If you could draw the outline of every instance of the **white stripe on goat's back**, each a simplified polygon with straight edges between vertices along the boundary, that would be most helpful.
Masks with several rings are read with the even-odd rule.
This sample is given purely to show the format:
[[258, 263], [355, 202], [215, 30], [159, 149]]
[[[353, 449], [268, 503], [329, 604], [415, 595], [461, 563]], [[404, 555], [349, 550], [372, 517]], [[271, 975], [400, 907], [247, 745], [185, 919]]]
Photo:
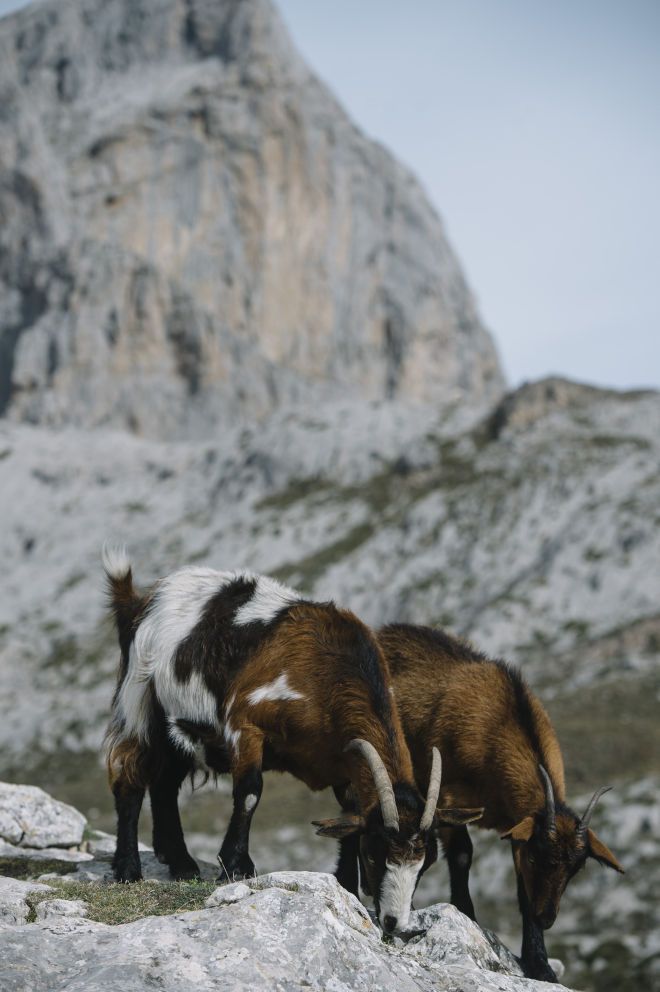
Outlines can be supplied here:
[[379, 917], [382, 927], [386, 916], [390, 916], [397, 920], [397, 931], [405, 928], [408, 923], [412, 899], [419, 874], [424, 862], [424, 858], [414, 861], [405, 861], [401, 863], [386, 862], [386, 870], [381, 884]]
[[267, 576], [257, 576], [257, 583], [254, 593], [250, 600], [238, 609], [234, 616], [234, 623], [239, 626], [245, 625], [257, 621], [267, 623], [273, 620], [281, 610], [301, 599], [300, 594], [292, 589]]
[[174, 659], [178, 646], [188, 636], [199, 621], [210, 599], [225, 586], [240, 576], [235, 573], [195, 567], [178, 570], [157, 583], [149, 610], [137, 629], [131, 651], [128, 673], [121, 690], [118, 703], [126, 724], [126, 730], [144, 738], [146, 734], [146, 712], [144, 699], [149, 681], [153, 680], [157, 696], [167, 715], [216, 724], [216, 704], [199, 675], [193, 672], [191, 678], [183, 685], [174, 678]]
[[303, 699], [304, 695], [291, 688], [289, 684], [287, 674], [284, 672], [274, 680], [257, 688], [248, 694], [247, 700], [250, 705], [254, 705], [266, 701], [291, 700]]

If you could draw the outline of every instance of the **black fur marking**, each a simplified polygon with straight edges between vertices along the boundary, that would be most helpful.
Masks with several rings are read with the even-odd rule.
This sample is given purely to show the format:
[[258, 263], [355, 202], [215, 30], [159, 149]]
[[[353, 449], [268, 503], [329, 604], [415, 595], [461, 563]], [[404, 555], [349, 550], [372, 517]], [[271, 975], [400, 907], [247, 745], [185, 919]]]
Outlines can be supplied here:
[[218, 732], [214, 726], [208, 723], [180, 718], [176, 720], [176, 725], [180, 731], [188, 737], [194, 743], [204, 743], [217, 740]]
[[256, 621], [242, 625], [234, 624], [235, 613], [251, 600], [257, 587], [257, 579], [239, 578], [222, 588], [209, 599], [199, 621], [177, 648], [174, 663], [175, 679], [184, 684], [194, 670], [201, 674], [209, 690], [220, 700], [224, 699], [227, 687], [237, 672], [246, 662], [254, 651], [277, 626], [292, 606], [285, 606], [270, 622]]
[[393, 785], [397, 809], [401, 811], [406, 810], [418, 815], [420, 819], [424, 808], [424, 803], [416, 789], [407, 783], [396, 783]]

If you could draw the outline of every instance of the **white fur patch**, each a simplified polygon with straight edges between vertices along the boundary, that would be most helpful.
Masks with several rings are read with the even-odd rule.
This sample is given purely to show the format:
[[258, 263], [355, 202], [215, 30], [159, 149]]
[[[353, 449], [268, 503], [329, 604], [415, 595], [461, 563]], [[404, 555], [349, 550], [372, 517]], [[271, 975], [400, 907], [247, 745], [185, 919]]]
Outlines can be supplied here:
[[128, 669], [126, 676], [121, 686], [116, 705], [124, 726], [120, 736], [125, 737], [135, 736], [139, 739], [144, 741], [148, 740], [149, 718], [149, 712], [146, 680], [140, 673], [139, 661], [136, 654], [135, 643], [130, 645]]
[[248, 702], [253, 705], [266, 701], [291, 700], [304, 699], [304, 695], [292, 689], [289, 685], [286, 673], [283, 673], [274, 680], [252, 691], [247, 698]]
[[255, 807], [257, 803], [257, 796], [254, 794], [248, 794], [244, 801], [244, 809], [246, 813], [251, 812]]
[[381, 884], [379, 918], [382, 927], [387, 915], [397, 920], [396, 931], [405, 929], [408, 923], [412, 899], [418, 877], [424, 862], [423, 858], [413, 862], [394, 863], [386, 862], [386, 870]]
[[[222, 732], [227, 743], [236, 755], [240, 740], [240, 731], [232, 728], [229, 716], [235, 696], [231, 698], [224, 714], [224, 728], [217, 712], [217, 701], [198, 672], [194, 671], [184, 683], [177, 680], [174, 673], [174, 660], [177, 650], [201, 619], [210, 599], [232, 582], [242, 579], [256, 582], [255, 592], [251, 600], [237, 611], [234, 621], [240, 625], [256, 619], [269, 620], [283, 607], [299, 599], [299, 594], [274, 580], [247, 572], [221, 571], [199, 567], [187, 567], [166, 576], [156, 585], [151, 605], [136, 632], [130, 653], [128, 672], [117, 699], [117, 712], [123, 724], [122, 737], [134, 736], [146, 742], [148, 736], [149, 703], [148, 688], [151, 682], [169, 721], [171, 738], [180, 746], [188, 748], [179, 732], [171, 730], [177, 719], [184, 719], [209, 724]], [[131, 565], [125, 551], [105, 547], [104, 552], [104, 567], [109, 576], [123, 577]], [[257, 699], [300, 699], [301, 695], [288, 687], [285, 675], [256, 691]]]
[[175, 717], [168, 717], [168, 735], [173, 744], [192, 756], [196, 756], [197, 749], [195, 744], [188, 735], [177, 726]]
[[264, 576], [258, 576], [256, 587], [251, 599], [238, 609], [234, 616], [234, 623], [240, 626], [256, 621], [267, 623], [273, 620], [282, 609], [301, 599], [300, 594], [271, 578]]
[[236, 698], [235, 691], [230, 698], [225, 708], [224, 717], [224, 723], [223, 734], [225, 741], [230, 748], [237, 754], [240, 738], [240, 731], [233, 730], [230, 721], [230, 714]]
[[233, 751], [235, 756], [238, 755], [241, 732], [236, 730], [233, 730], [230, 723], [226, 723], [223, 730], [223, 735], [226, 743]]
[[107, 576], [112, 579], [124, 579], [131, 569], [131, 563], [125, 546], [113, 546], [106, 542], [103, 546], [102, 551], [102, 562], [104, 570]]
[[200, 620], [209, 599], [225, 586], [240, 576], [233, 572], [220, 572], [205, 568], [186, 568], [173, 573], [158, 583], [150, 609], [138, 628], [131, 649], [128, 672], [118, 699], [118, 708], [124, 720], [126, 736], [133, 734], [144, 741], [147, 736], [147, 691], [149, 682], [153, 681], [157, 696], [167, 716], [175, 720], [181, 718], [208, 723], [219, 728], [216, 700], [206, 687], [199, 673], [193, 672], [185, 683], [180, 683], [174, 676], [173, 660], [178, 647]]

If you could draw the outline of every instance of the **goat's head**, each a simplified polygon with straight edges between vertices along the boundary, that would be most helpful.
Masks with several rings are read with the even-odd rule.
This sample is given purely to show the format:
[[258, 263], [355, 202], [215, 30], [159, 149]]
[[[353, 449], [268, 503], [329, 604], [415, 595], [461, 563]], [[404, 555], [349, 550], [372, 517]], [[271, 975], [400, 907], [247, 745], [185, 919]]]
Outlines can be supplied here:
[[366, 815], [346, 814], [334, 820], [315, 821], [321, 835], [337, 838], [358, 834], [360, 861], [366, 875], [367, 887], [373, 897], [378, 919], [385, 932], [392, 933], [404, 930], [408, 923], [412, 898], [420, 877], [437, 858], [436, 829], [440, 826], [463, 824], [479, 818], [483, 810], [437, 810], [440, 789], [441, 763], [439, 751], [433, 747], [432, 767], [426, 802], [412, 785], [406, 783], [393, 785], [383, 762], [373, 745], [357, 738], [346, 748], [358, 752], [366, 761], [373, 777], [379, 802]]
[[555, 921], [561, 897], [572, 877], [582, 868], [590, 857], [622, 874], [624, 870], [614, 855], [589, 827], [595, 805], [609, 787], [600, 788], [594, 794], [581, 818], [563, 803], [556, 803], [550, 778], [543, 766], [539, 766], [545, 792], [545, 807], [535, 814], [528, 816], [502, 835], [502, 839], [511, 839], [513, 846], [513, 854], [517, 873], [521, 879], [534, 919], [544, 929], [549, 929]]

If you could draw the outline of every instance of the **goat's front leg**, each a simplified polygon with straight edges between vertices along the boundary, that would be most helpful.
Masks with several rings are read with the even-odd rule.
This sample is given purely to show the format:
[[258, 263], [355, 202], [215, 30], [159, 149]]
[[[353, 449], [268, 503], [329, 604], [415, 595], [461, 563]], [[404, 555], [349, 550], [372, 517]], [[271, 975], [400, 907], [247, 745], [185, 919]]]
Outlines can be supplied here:
[[[340, 884], [351, 893], [358, 896], [359, 834], [351, 834], [339, 840], [339, 856], [335, 876]], [[356, 806], [350, 790], [350, 786], [333, 787], [334, 794], [344, 812], [355, 812]]]
[[218, 858], [220, 869], [219, 881], [229, 881], [254, 876], [255, 866], [249, 854], [249, 836], [251, 821], [262, 794], [263, 783], [262, 772], [263, 744], [263, 733], [255, 727], [244, 728], [233, 746], [232, 770], [233, 786], [233, 811]]
[[182, 783], [192, 767], [191, 759], [172, 748], [168, 752], [158, 778], [149, 787], [153, 824], [153, 844], [154, 852], [160, 861], [168, 865], [172, 877], [177, 880], [198, 879], [200, 875], [198, 865], [188, 852], [184, 838], [178, 805], [178, 794]]
[[472, 861], [473, 846], [467, 829], [464, 825], [456, 827], [444, 828], [439, 829], [439, 836], [448, 866], [450, 881], [451, 903], [458, 909], [472, 920], [476, 920], [475, 912], [469, 889], [469, 874]]
[[544, 939], [543, 930], [534, 917], [527, 896], [522, 878], [517, 874], [518, 899], [522, 918], [523, 930], [520, 963], [526, 977], [547, 982], [558, 982], [557, 976], [549, 964]]
[[143, 787], [128, 784], [125, 780], [118, 778], [112, 787], [117, 815], [117, 842], [112, 864], [115, 879], [119, 882], [133, 882], [142, 880], [141, 864], [138, 849], [138, 823], [145, 792]]

